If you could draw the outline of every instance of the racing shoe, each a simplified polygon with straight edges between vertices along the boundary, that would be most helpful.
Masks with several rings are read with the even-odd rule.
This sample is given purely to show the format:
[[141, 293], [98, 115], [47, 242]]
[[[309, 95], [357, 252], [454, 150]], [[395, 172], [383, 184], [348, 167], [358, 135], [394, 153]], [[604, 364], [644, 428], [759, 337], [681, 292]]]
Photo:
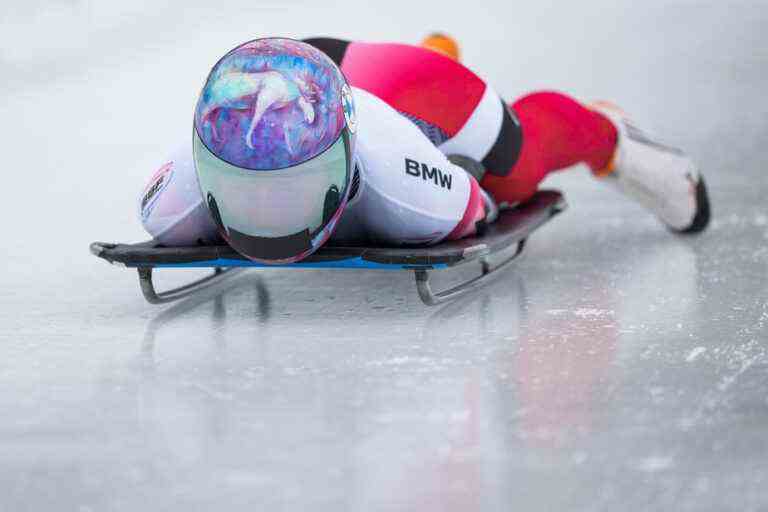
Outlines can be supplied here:
[[667, 146], [652, 139], [630, 121], [624, 112], [612, 104], [601, 102], [591, 105], [595, 110], [607, 116], [616, 126], [618, 133], [617, 149], [609, 166], [603, 171], [596, 173], [615, 185], [623, 192], [650, 210], [672, 230], [679, 233], [698, 233], [706, 228], [710, 219], [710, 204], [704, 179], [693, 160], [678, 149]]
[[454, 38], [446, 34], [438, 32], [433, 32], [421, 41], [421, 46], [443, 54], [458, 62], [460, 61], [460, 51], [458, 43]]

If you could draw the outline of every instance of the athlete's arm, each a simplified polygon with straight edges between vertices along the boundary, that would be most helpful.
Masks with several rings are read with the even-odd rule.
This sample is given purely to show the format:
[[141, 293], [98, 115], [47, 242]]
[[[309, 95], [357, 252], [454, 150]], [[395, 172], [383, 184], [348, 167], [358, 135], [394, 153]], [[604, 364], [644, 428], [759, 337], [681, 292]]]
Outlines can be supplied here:
[[180, 144], [159, 167], [147, 183], [139, 199], [139, 216], [145, 230], [157, 241], [168, 246], [183, 246], [216, 243], [220, 241], [218, 231], [203, 201], [197, 181], [193, 159], [192, 138], [187, 136], [184, 143]]
[[361, 224], [369, 237], [376, 241], [392, 244], [433, 244], [448, 238], [459, 238], [475, 232], [476, 224], [484, 219], [485, 211], [477, 181], [461, 168], [451, 163], [414, 124], [376, 97], [362, 90], [353, 88], [358, 120], [357, 154], [360, 177], [360, 187], [344, 215], [342, 226], [351, 219]]

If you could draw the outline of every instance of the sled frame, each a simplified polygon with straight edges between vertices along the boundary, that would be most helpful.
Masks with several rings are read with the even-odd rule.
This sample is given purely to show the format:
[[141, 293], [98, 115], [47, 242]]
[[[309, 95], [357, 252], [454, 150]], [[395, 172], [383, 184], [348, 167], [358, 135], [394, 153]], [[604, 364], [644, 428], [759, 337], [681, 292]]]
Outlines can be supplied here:
[[230, 277], [242, 269], [238, 268], [229, 268], [215, 267], [212, 274], [194, 281], [185, 285], [162, 292], [157, 292], [153, 280], [153, 267], [139, 267], [137, 270], [141, 292], [146, 300], [151, 304], [162, 304], [179, 300], [214, 286]]
[[[171, 248], [156, 246], [149, 242], [138, 244], [120, 244], [95, 242], [90, 245], [91, 253], [111, 263], [136, 269], [142, 294], [149, 304], [163, 304], [180, 300], [217, 285], [245, 268], [261, 267], [332, 268], [350, 269], [369, 268], [413, 271], [418, 294], [424, 305], [435, 306], [449, 302], [471, 293], [486, 285], [499, 273], [522, 255], [528, 236], [565, 209], [567, 205], [562, 195], [555, 191], [540, 191], [526, 204], [501, 212], [498, 222], [489, 226], [486, 234], [425, 248], [348, 247], [339, 246], [323, 248], [305, 261], [289, 265], [263, 265], [247, 260], [226, 246]], [[213, 268], [211, 274], [184, 285], [158, 292], [153, 279], [154, 268]], [[470, 262], [480, 262], [480, 274], [445, 290], [434, 291], [430, 282], [431, 272], [465, 264]], [[493, 266], [488, 258], [509, 248], [513, 248], [512, 254]]]
[[484, 286], [489, 282], [496, 272], [500, 271], [507, 267], [523, 253], [527, 239], [523, 239], [518, 242], [513, 254], [498, 264], [492, 267], [486, 257], [480, 258], [481, 275], [461, 283], [453, 287], [437, 292], [433, 291], [429, 280], [430, 276], [429, 271], [420, 269], [414, 271], [417, 290], [420, 298], [425, 305], [432, 306], [439, 305], [457, 299], [462, 296], [471, 293]]
[[[434, 306], [457, 299], [486, 285], [494, 274], [508, 266], [521, 255], [525, 247], [526, 239], [518, 242], [517, 247], [512, 255], [500, 263], [492, 267], [486, 258], [480, 258], [481, 275], [442, 291], [434, 292], [430, 283], [430, 272], [425, 269], [414, 269], [415, 280], [419, 297], [425, 305]], [[214, 286], [242, 270], [242, 268], [231, 268], [215, 267], [212, 274], [182, 286], [161, 292], [157, 292], [153, 279], [153, 267], [141, 267], [137, 269], [141, 292], [148, 303], [157, 305], [177, 301]]]

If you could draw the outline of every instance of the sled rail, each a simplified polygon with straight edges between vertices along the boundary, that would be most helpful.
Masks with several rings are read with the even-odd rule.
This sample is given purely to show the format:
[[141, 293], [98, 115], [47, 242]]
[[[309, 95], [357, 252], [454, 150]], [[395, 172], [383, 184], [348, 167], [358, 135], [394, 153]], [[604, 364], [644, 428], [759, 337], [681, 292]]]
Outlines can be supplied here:
[[425, 270], [415, 270], [415, 278], [418, 294], [424, 304], [431, 306], [442, 304], [456, 299], [462, 296], [472, 292], [488, 284], [495, 273], [501, 270], [509, 265], [521, 255], [525, 246], [526, 240], [519, 241], [513, 254], [492, 268], [486, 258], [481, 258], [481, 275], [464, 282], [451, 288], [438, 292], [434, 292], [429, 281], [429, 273]]

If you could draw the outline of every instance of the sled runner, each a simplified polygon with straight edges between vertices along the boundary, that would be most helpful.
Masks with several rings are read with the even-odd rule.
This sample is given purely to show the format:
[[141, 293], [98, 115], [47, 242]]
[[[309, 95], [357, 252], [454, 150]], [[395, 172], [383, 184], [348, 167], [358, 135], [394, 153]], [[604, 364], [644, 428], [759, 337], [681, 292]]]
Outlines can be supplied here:
[[[498, 219], [487, 227], [482, 235], [446, 242], [430, 247], [378, 247], [343, 245], [326, 245], [302, 262], [284, 265], [265, 265], [248, 260], [226, 245], [178, 247], [162, 247], [152, 241], [134, 244], [92, 243], [90, 249], [94, 255], [111, 263], [137, 269], [142, 292], [148, 303], [159, 304], [177, 300], [213, 285], [227, 276], [229, 271], [239, 268], [277, 267], [406, 270], [414, 271], [418, 294], [426, 305], [436, 305], [457, 298], [478, 288], [490, 281], [492, 275], [509, 264], [522, 253], [528, 236], [545, 223], [566, 208], [566, 202], [558, 191], [539, 191], [531, 200], [517, 207], [500, 212]], [[152, 277], [154, 268], [214, 268], [213, 274], [184, 286], [163, 292], [156, 292]], [[452, 267], [474, 261], [480, 262], [481, 275], [446, 290], [435, 292], [430, 285], [428, 272]], [[493, 267], [487, 258], [508, 248], [513, 248], [512, 254]]]

